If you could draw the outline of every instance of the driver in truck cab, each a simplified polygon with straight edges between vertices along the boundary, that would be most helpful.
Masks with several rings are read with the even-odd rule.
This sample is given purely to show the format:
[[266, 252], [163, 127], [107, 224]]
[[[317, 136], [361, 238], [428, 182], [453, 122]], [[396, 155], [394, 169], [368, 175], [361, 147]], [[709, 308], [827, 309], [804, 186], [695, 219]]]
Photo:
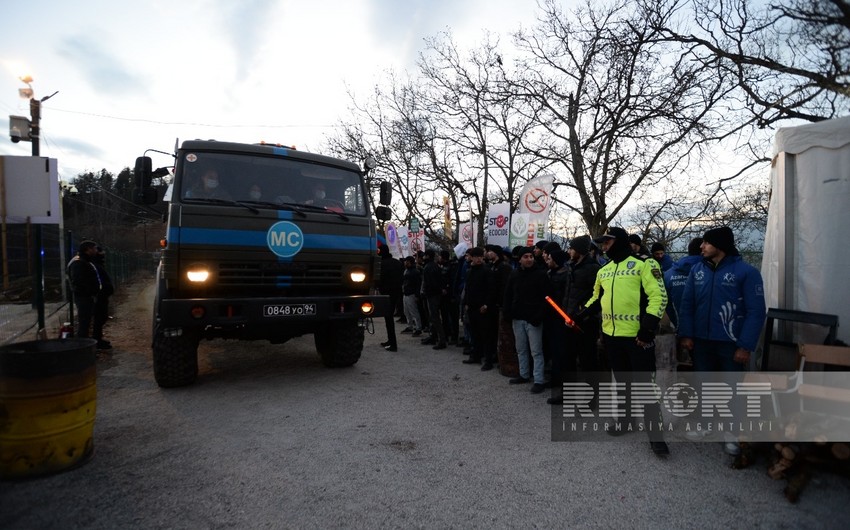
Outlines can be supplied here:
[[204, 171], [191, 188], [185, 194], [185, 198], [207, 198], [230, 199], [229, 194], [220, 187], [221, 183], [217, 170], [211, 168]]

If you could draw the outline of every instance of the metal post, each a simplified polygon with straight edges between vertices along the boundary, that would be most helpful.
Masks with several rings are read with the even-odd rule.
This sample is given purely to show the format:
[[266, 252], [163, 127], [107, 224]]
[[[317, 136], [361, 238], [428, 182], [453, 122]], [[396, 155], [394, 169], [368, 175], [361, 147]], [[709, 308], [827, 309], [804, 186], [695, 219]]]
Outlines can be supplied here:
[[32, 148], [32, 156], [40, 156], [40, 147], [39, 143], [40, 131], [39, 120], [40, 122], [41, 101], [35, 98], [31, 98], [30, 102], [31, 124], [30, 133]]
[[[71, 324], [73, 330], [71, 334], [72, 337], [76, 336], [76, 329], [74, 321], [74, 304], [75, 302], [73, 292], [71, 288], [70, 281], [67, 275], [67, 263], [62, 265], [66, 273], [62, 276], [65, 277], [65, 283], [68, 295], [67, 298], [69, 306], [69, 321]], [[73, 244], [73, 235], [72, 231], [68, 230], [66, 236], [65, 247], [69, 256], [72, 256]]]
[[[44, 289], [42, 235], [42, 226], [38, 223], [35, 227], [35, 241], [33, 257], [35, 261], [34, 274], [35, 292], [34, 292], [36, 308], [38, 313], [38, 324], [37, 339], [42, 340], [46, 340], [45, 320]], [[30, 98], [31, 128], [30, 132], [32, 148], [32, 156], [36, 157], [40, 155], [39, 137], [40, 133], [39, 120], [40, 122], [41, 101], [35, 98]]]
[[43, 257], [42, 224], [35, 224], [35, 238], [34, 253], [35, 265], [34, 269], [35, 297], [36, 306], [38, 314], [38, 323], [37, 340], [46, 340], [44, 287], [43, 262]]

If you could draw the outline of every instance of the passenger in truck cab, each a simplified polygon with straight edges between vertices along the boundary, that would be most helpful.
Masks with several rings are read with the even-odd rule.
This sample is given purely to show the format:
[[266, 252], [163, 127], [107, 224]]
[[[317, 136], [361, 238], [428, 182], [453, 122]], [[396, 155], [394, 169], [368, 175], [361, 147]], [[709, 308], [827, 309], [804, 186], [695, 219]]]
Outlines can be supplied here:
[[185, 198], [206, 198], [231, 199], [230, 195], [226, 191], [222, 189], [218, 171], [211, 168], [202, 172], [193, 185], [185, 194]]
[[312, 186], [311, 197], [304, 204], [324, 207], [330, 210], [342, 212], [343, 208], [342, 204], [339, 201], [332, 198], [327, 198], [325, 183], [321, 182], [317, 182]]
[[305, 204], [316, 205], [321, 205], [326, 199], [326, 191], [324, 183], [318, 182], [313, 185], [311, 192], [311, 195], [309, 199], [305, 201]]
[[262, 189], [260, 185], [255, 183], [255, 184], [251, 185], [248, 191], [248, 199], [255, 201], [262, 200], [263, 194]]

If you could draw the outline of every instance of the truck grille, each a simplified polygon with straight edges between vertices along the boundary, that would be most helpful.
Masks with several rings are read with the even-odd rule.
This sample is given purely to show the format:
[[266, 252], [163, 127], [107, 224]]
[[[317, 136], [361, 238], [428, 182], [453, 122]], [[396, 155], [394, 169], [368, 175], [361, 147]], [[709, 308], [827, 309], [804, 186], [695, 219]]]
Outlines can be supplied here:
[[290, 286], [294, 287], [307, 286], [339, 286], [342, 278], [341, 266], [335, 264], [309, 265], [298, 263], [270, 262], [263, 262], [259, 263], [219, 263], [218, 284], [222, 286]]

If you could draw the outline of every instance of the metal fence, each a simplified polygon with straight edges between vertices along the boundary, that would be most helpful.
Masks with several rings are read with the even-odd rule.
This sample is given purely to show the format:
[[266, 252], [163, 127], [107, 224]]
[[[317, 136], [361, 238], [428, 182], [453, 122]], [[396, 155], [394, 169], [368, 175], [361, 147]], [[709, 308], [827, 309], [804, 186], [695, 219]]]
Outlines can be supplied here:
[[[70, 321], [71, 309], [69, 301], [71, 297], [65, 278], [66, 264], [76, 251], [79, 241], [70, 233], [61, 234], [58, 225], [41, 225], [41, 248], [36, 251], [37, 227], [30, 225], [6, 225], [3, 244], [3, 288], [0, 300], [0, 345], [25, 340], [34, 340], [38, 338], [38, 309], [36, 301], [36, 288], [38, 284], [37, 263], [40, 255], [42, 261], [45, 326], [47, 338], [57, 338], [62, 323]], [[148, 275], [156, 270], [157, 256], [148, 252], [111, 251], [106, 247], [106, 269], [118, 291], [127, 282], [141, 275]]]

